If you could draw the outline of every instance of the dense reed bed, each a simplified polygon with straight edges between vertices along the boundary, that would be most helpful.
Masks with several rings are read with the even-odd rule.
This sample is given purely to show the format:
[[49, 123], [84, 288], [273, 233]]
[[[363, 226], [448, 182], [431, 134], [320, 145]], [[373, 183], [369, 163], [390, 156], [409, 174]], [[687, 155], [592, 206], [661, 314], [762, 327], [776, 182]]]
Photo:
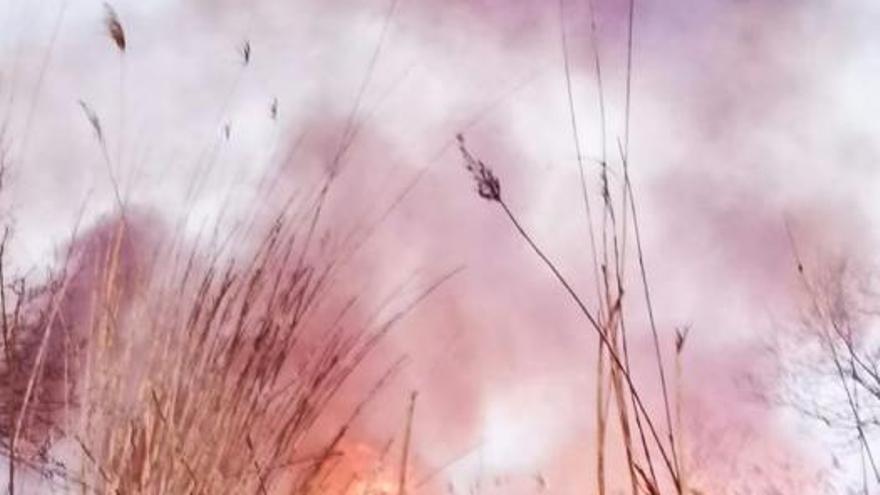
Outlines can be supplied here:
[[[346, 127], [333, 159], [317, 185], [292, 191], [276, 189], [279, 178], [264, 177], [249, 211], [231, 223], [223, 210], [203, 221], [195, 241], [182, 233], [196, 222], [186, 210], [170, 228], [130, 203], [117, 178], [119, 159], [113, 156], [104, 121], [86, 101], [78, 102], [91, 128], [117, 202], [113, 212], [85, 231], [75, 228], [59, 260], [46, 277], [34, 279], [10, 275], [3, 253], [13, 238], [8, 228], [0, 246], [0, 310], [2, 333], [0, 437], [8, 471], [8, 493], [202, 493], [350, 493], [388, 486], [385, 455], [350, 448], [349, 430], [403, 363], [395, 358], [342, 416], [327, 420], [327, 409], [378, 343], [416, 306], [445, 281], [445, 277], [362, 317], [362, 295], [346, 285], [348, 263], [364, 239], [351, 235], [334, 244], [322, 216], [357, 126]], [[105, 32], [124, 62], [127, 48], [125, 27], [113, 7], [105, 4]], [[213, 168], [210, 158], [197, 166], [190, 180], [190, 205]], [[407, 455], [398, 466], [400, 491], [406, 485]], [[251, 47], [246, 41], [240, 53], [242, 66], [250, 64]], [[228, 124], [219, 139], [230, 139]], [[270, 118], [277, 118], [277, 100]]]

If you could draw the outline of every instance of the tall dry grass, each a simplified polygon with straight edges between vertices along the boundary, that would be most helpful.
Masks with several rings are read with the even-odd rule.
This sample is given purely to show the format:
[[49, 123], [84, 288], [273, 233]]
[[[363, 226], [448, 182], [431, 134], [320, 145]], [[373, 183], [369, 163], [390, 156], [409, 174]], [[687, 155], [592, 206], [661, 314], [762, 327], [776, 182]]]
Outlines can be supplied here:
[[[351, 315], [359, 311], [365, 295], [345, 290], [345, 267], [360, 245], [346, 241], [338, 251], [323, 249], [327, 236], [323, 213], [347, 152], [358, 131], [359, 101], [355, 104], [325, 179], [313, 190], [285, 194], [277, 209], [257, 203], [244, 228], [232, 229], [218, 219], [211, 238], [190, 244], [181, 232], [190, 220], [186, 212], [168, 236], [156, 235], [159, 228], [130, 205], [118, 182], [124, 140], [115, 143], [119, 156], [113, 157], [102, 120], [94, 109], [81, 100], [80, 105], [92, 130], [116, 200], [115, 211], [91, 231], [74, 231], [64, 255], [47, 280], [9, 279], [4, 256], [11, 237], [7, 229], [0, 245], [0, 313], [3, 337], [0, 361], [0, 446], [8, 467], [8, 494], [52, 489], [65, 493], [169, 494], [268, 493], [355, 493], [386, 485], [385, 452], [372, 459], [352, 459], [348, 445], [354, 423], [399, 370], [402, 360], [394, 361], [341, 419], [328, 419], [328, 410], [350, 379], [384, 337], [447, 278], [442, 278], [366, 320]], [[124, 59], [127, 48], [125, 28], [114, 8], [105, 5], [105, 32], [120, 54], [120, 136], [124, 136]], [[189, 202], [197, 196], [213, 166], [209, 158], [195, 168]], [[410, 426], [399, 471], [399, 491], [408, 488]], [[271, 198], [276, 181], [265, 178], [257, 197]], [[360, 92], [365, 90], [382, 45], [380, 39]], [[244, 67], [251, 61], [252, 47], [246, 40], [240, 49]], [[277, 99], [271, 105], [271, 119], [278, 117]]]
[[[292, 211], [284, 211], [271, 223], [253, 252], [238, 256], [218, 251], [205, 258], [170, 244], [140, 254], [144, 240], [135, 229], [131, 215], [113, 217], [94, 242], [72, 244], [63, 268], [47, 286], [25, 292], [24, 281], [2, 285], [3, 338], [2, 434], [9, 463], [9, 491], [16, 494], [16, 474], [24, 470], [81, 493], [271, 493], [283, 486], [288, 493], [322, 493], [339, 483], [344, 471], [345, 444], [349, 429], [373, 397], [398, 368], [393, 365], [330, 435], [315, 426], [343, 385], [381, 339], [418, 300], [387, 319], [358, 324], [345, 316], [356, 305], [357, 293], [340, 305], [328, 293], [336, 277], [334, 261], [317, 261], [308, 252], [306, 222], [293, 220]], [[54, 446], [66, 444], [75, 454], [62, 459], [53, 457]]]
[[[635, 15], [635, 0], [628, 1], [628, 19], [624, 116], [624, 127], [616, 140], [617, 156], [614, 160], [607, 151], [609, 143], [602, 62], [594, 4], [589, 2], [589, 25], [595, 81], [600, 139], [599, 157], [591, 176], [582, 149], [577, 107], [573, 93], [566, 20], [567, 0], [558, 0], [559, 26], [561, 34], [562, 66], [583, 209], [581, 213], [588, 237], [585, 252], [591, 262], [595, 293], [592, 301], [575, 290], [574, 285], [539, 245], [505, 200], [499, 178], [489, 166], [471, 153], [462, 135], [458, 135], [459, 149], [466, 169], [474, 177], [479, 197], [499, 206], [515, 230], [564, 290], [569, 299], [575, 304], [598, 339], [595, 384], [596, 407], [595, 464], [596, 493], [603, 495], [608, 491], [606, 449], [613, 405], [619, 430], [618, 440], [623, 449], [629, 478], [629, 490], [631, 494], [690, 493], [685, 477], [680, 445], [683, 435], [680, 390], [670, 390], [666, 375], [665, 353], [655, 319], [638, 218], [638, 210], [629, 171], [630, 125]], [[626, 286], [627, 268], [636, 270], [641, 304], [647, 315], [647, 331], [653, 346], [657, 383], [637, 385], [633, 377], [628, 335], [630, 299], [625, 297], [631, 289]], [[675, 343], [676, 384], [682, 380], [681, 359], [685, 337], [679, 333]], [[646, 391], [660, 390], [661, 411], [651, 410], [645, 398]], [[612, 173], [621, 179], [615, 187], [610, 177]], [[679, 421], [673, 425], [673, 408]], [[627, 249], [636, 251], [628, 257]]]

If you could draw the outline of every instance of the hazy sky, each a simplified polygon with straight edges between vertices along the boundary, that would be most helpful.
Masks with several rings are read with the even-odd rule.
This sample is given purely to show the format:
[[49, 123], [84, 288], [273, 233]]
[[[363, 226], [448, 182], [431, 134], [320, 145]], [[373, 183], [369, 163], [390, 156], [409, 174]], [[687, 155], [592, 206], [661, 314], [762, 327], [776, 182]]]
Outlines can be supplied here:
[[[0, 7], [0, 100], [8, 124], [5, 135], [11, 168], [6, 201], [17, 228], [14, 261], [21, 270], [43, 269], [66, 239], [82, 206], [89, 224], [113, 208], [112, 185], [80, 100], [99, 114], [120, 182], [132, 201], [169, 224], [185, 209], [194, 213], [190, 234], [224, 207], [232, 219], [262, 199], [252, 193], [267, 172], [282, 188], [309, 188], [324, 168], [349, 121], [360, 126], [328, 215], [327, 229], [342, 231], [377, 218], [417, 176], [416, 185], [376, 232], [353, 275], [350, 290], [380, 294], [410, 277], [425, 281], [461, 265], [466, 269], [414, 314], [386, 346], [389, 354], [408, 353], [412, 363], [384, 403], [400, 405], [393, 413], [378, 410], [363, 427], [365, 442], [377, 442], [399, 425], [410, 388], [423, 393], [417, 432], [418, 461], [426, 473], [483, 442], [443, 475], [465, 484], [480, 470], [528, 488], [535, 473], [546, 473], [555, 493], [581, 493], [591, 477], [592, 386], [596, 340], [574, 307], [494, 206], [478, 199], [453, 142], [456, 132], [501, 176], [506, 200], [538, 241], [584, 294], [593, 286], [563, 68], [561, 26], [567, 34], [575, 106], [591, 195], [599, 202], [600, 115], [586, 0], [566, 0], [562, 17], [557, 2], [546, 0], [310, 0], [114, 1], [129, 39], [122, 57], [104, 33], [102, 2], [87, 0], [1, 0]], [[689, 438], [707, 486], [775, 486], [784, 492], [822, 490], [816, 472], [844, 478], [817, 444], [815, 432], [788, 414], [756, 404], [743, 379], [762, 364], [758, 347], [771, 332], [784, 332], [795, 318], [796, 283], [786, 218], [805, 259], [818, 265], [843, 255], [871, 267], [878, 224], [877, 140], [880, 78], [880, 4], [871, 1], [641, 0], [636, 3], [630, 162], [659, 327], [668, 350], [676, 325], [693, 326], [685, 364]], [[608, 155], [617, 162], [617, 142], [624, 137], [626, 2], [595, 0], [606, 103]], [[215, 164], [193, 203], [186, 200], [191, 174], [207, 162]], [[634, 355], [651, 353], [643, 314], [634, 315]], [[648, 389], [657, 387], [652, 367], [635, 370]], [[247, 41], [252, 55], [245, 67], [241, 50]], [[760, 467], [765, 478], [739, 479]]]

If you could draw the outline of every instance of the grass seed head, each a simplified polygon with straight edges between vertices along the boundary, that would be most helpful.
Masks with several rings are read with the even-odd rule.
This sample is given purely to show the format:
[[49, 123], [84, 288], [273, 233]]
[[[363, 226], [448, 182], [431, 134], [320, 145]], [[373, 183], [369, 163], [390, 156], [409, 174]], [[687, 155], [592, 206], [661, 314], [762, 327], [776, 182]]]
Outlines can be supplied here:
[[126, 38], [124, 30], [117, 14], [114, 8], [108, 3], [104, 3], [105, 15], [105, 24], [108, 33], [118, 49], [122, 52], [126, 52]]
[[103, 142], [104, 138], [103, 136], [103, 132], [99, 117], [95, 111], [83, 100], [79, 100], [79, 104], [96, 134], [99, 141]]
[[456, 136], [458, 142], [458, 146], [464, 160], [466, 170], [470, 172], [477, 184], [477, 191], [480, 197], [489, 201], [501, 202], [501, 188], [499, 179], [494, 174], [492, 170], [483, 162], [477, 159], [468, 151], [464, 137], [461, 133]]
[[250, 42], [247, 40], [245, 40], [241, 47], [241, 51], [242, 61], [243, 65], [247, 66], [250, 62], [251, 59], [252, 49]]

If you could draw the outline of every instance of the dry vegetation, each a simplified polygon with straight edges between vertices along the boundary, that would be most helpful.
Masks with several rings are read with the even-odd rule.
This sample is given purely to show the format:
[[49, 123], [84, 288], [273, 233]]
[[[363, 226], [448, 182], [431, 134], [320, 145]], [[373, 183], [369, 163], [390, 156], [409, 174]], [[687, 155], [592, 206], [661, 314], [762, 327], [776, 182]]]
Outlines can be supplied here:
[[[628, 2], [629, 22], [625, 90], [626, 98], [623, 134], [616, 139], [617, 158], [609, 156], [602, 63], [597, 42], [597, 27], [593, 6], [590, 2], [590, 24], [602, 146], [601, 154], [595, 166], [586, 166], [580, 143], [581, 139], [573, 96], [565, 21], [565, 1], [559, 0], [561, 43], [573, 141], [576, 155], [583, 203], [583, 215], [588, 241], [585, 250], [594, 268], [595, 292], [593, 299], [579, 293], [539, 246], [504, 200], [500, 180], [489, 167], [470, 152], [462, 135], [458, 136], [459, 148], [467, 170], [473, 177], [480, 197], [498, 205], [519, 234], [563, 288], [570, 299], [578, 308], [597, 338], [597, 367], [595, 376], [596, 418], [596, 494], [608, 494], [606, 449], [610, 422], [616, 421], [619, 429], [615, 440], [623, 444], [631, 494], [691, 493], [681, 455], [681, 424], [673, 425], [673, 412], [680, 420], [681, 403], [672, 397], [667, 380], [662, 345], [655, 322], [647, 273], [644, 260], [634, 192], [629, 173], [629, 123], [635, 2]], [[633, 379], [628, 340], [628, 323], [633, 299], [624, 297], [631, 290], [625, 287], [627, 268], [637, 270], [641, 286], [637, 291], [648, 315], [648, 329], [654, 346], [658, 383], [638, 386]], [[662, 410], [652, 412], [644, 399], [644, 388], [661, 390]], [[688, 332], [679, 331], [675, 340], [676, 376], [681, 377], [681, 357]], [[598, 178], [600, 200], [593, 199], [591, 171], [595, 171]], [[634, 260], [627, 256], [627, 249], [635, 250]], [[615, 185], [611, 174], [622, 179]]]
[[880, 349], [877, 338], [877, 276], [852, 261], [840, 260], [829, 265], [806, 266], [795, 250], [795, 259], [802, 299], [802, 315], [796, 326], [775, 334], [768, 345], [775, 367], [773, 371], [782, 385], [766, 398], [771, 402], [791, 409], [830, 432], [835, 446], [830, 452], [838, 469], [844, 464], [860, 466], [855, 478], [861, 481], [850, 488], [854, 492], [871, 493], [871, 487], [880, 481], [877, 452], [880, 405]]
[[[210, 238], [194, 244], [183, 237], [187, 213], [169, 236], [158, 235], [159, 227], [129, 205], [115, 177], [116, 167], [100, 116], [84, 101], [79, 103], [92, 129], [114, 191], [117, 210], [89, 233], [74, 232], [59, 265], [46, 280], [32, 282], [21, 276], [9, 278], [3, 256], [12, 237], [8, 228], [0, 245], [0, 310], [2, 334], [0, 438], [8, 469], [9, 494], [49, 490], [62, 493], [289, 493], [366, 492], [387, 485], [384, 452], [365, 460], [348, 448], [349, 429], [400, 367], [401, 359], [392, 364], [344, 417], [327, 425], [326, 411], [345, 384], [379, 342], [413, 308], [444, 282], [444, 277], [363, 322], [351, 317], [362, 296], [341, 288], [345, 265], [364, 239], [347, 239], [338, 252], [328, 249], [320, 219], [337, 172], [356, 129], [346, 129], [328, 177], [313, 191], [288, 192], [266, 222], [264, 205], [255, 205], [252, 222], [231, 231], [218, 219]], [[126, 33], [115, 10], [106, 4], [105, 28], [121, 57], [126, 55]], [[399, 467], [399, 487], [405, 486], [409, 460], [405, 453]], [[208, 163], [191, 179], [195, 190], [211, 170]], [[244, 67], [250, 62], [251, 46], [245, 41], [241, 54]], [[263, 199], [271, 197], [272, 181], [264, 181]], [[272, 118], [277, 118], [277, 101], [272, 106]], [[408, 435], [401, 448], [408, 450]]]
[[149, 242], [127, 209], [112, 218], [85, 243], [72, 242], [62, 269], [47, 284], [30, 289], [24, 280], [3, 281], [3, 388], [2, 435], [9, 462], [10, 493], [17, 473], [39, 474], [57, 486], [84, 493], [272, 493], [282, 485], [291, 493], [323, 493], [352, 476], [344, 461], [347, 430], [397, 367], [393, 366], [329, 436], [316, 431], [314, 426], [342, 386], [377, 343], [435, 284], [389, 318], [358, 324], [345, 317], [359, 298], [355, 293], [341, 305], [329, 292], [337, 282], [335, 262], [310, 253], [309, 217], [318, 214], [314, 203], [298, 213], [293, 209], [282, 211], [262, 235], [254, 252], [228, 253], [224, 246], [236, 245], [236, 236], [216, 243], [216, 250], [207, 257], [174, 243], [160, 244], [147, 253], [139, 252]]
[[[91, 232], [74, 233], [59, 266], [47, 280], [35, 282], [5, 273], [5, 247], [14, 239], [7, 228], [0, 246], [0, 321], [3, 351], [0, 360], [0, 439], [8, 463], [9, 493], [30, 493], [21, 478], [43, 477], [43, 485], [64, 493], [179, 494], [256, 493], [417, 494], [425, 482], [411, 477], [409, 445], [418, 400], [413, 393], [399, 440], [400, 461], [389, 460], [391, 445], [382, 446], [366, 464], [352, 459], [346, 446], [351, 427], [400, 367], [395, 363], [331, 430], [316, 428], [337, 394], [383, 337], [447, 278], [425, 287], [389, 317], [360, 323], [347, 318], [360, 296], [340, 289], [340, 270], [357, 245], [348, 245], [337, 255], [316, 248], [321, 215], [356, 130], [349, 126], [325, 180], [313, 190], [289, 195], [270, 221], [227, 233], [218, 225], [206, 249], [185, 243], [179, 231], [156, 240], [120, 191], [100, 118], [84, 101], [81, 106], [93, 130], [117, 200], [116, 211]], [[634, 3], [630, 2], [625, 129], [618, 138], [607, 134], [601, 56], [594, 42], [594, 62], [603, 150], [597, 163], [587, 163], [582, 154], [564, 28], [562, 42], [571, 125], [583, 202], [585, 250], [593, 268], [595, 293], [579, 294], [506, 202], [500, 177], [468, 148], [464, 136], [457, 136], [461, 159], [476, 183], [478, 196], [499, 208], [584, 317], [584, 326], [596, 336], [595, 437], [582, 443], [595, 445], [596, 458], [584, 461], [596, 475], [591, 493], [607, 495], [619, 480], [609, 480], [608, 444], [619, 441], [625, 456], [625, 486], [633, 494], [701, 493], [689, 480], [679, 384], [686, 372], [680, 363], [689, 330], [679, 329], [673, 342], [662, 341], [655, 320], [629, 165], [629, 105]], [[838, 380], [847, 408], [829, 412], [820, 404], [807, 412], [854, 435], [872, 473], [878, 474], [869, 438], [875, 427], [880, 384], [876, 353], [852, 326], [853, 319], [846, 298], [821, 296], [811, 281], [803, 281], [813, 303], [809, 321], [818, 346], [831, 357], [826, 374]], [[630, 352], [631, 332], [645, 332], [652, 344], [657, 383], [635, 383]], [[127, 49], [125, 29], [116, 12], [107, 5], [105, 31], [123, 58]], [[239, 53], [244, 66], [250, 62], [252, 47], [245, 41]], [[538, 475], [535, 492], [549, 492], [546, 481]], [[647, 314], [646, 325], [632, 316], [635, 306]], [[673, 380], [663, 356], [675, 356]], [[659, 391], [660, 401], [650, 402], [645, 391]], [[278, 100], [271, 104], [271, 119], [278, 118]], [[637, 287], [625, 287], [625, 280], [638, 280]], [[592, 34], [596, 42], [596, 21], [591, 19]]]
[[[260, 235], [256, 224], [240, 232], [217, 233], [206, 253], [186, 245], [177, 234], [156, 243], [145, 234], [119, 188], [101, 119], [87, 103], [80, 102], [100, 149], [117, 201], [117, 210], [97, 231], [73, 237], [60, 267], [49, 280], [31, 288], [25, 279], [5, 280], [0, 270], [3, 342], [2, 379], [4, 403], [0, 428], [9, 465], [9, 493], [15, 493], [18, 477], [38, 474], [58, 490], [88, 493], [274, 493], [282, 486], [287, 493], [412, 493], [417, 487], [408, 478], [408, 445], [417, 396], [412, 396], [394, 487], [374, 479], [383, 472], [387, 448], [373, 460], [375, 467], [365, 472], [347, 471], [344, 445], [349, 427], [398, 367], [393, 366], [330, 435], [317, 435], [314, 427], [342, 385], [391, 327], [440, 283], [432, 285], [387, 320], [354, 327], [345, 319], [358, 295], [334, 306], [334, 278], [340, 262], [313, 248], [316, 226], [355, 129], [348, 128], [325, 183], [305, 197], [292, 197]], [[689, 492], [679, 456], [661, 344], [655, 326], [627, 162], [628, 132], [620, 139], [617, 166], [625, 179], [614, 192], [608, 169], [614, 165], [604, 154], [598, 168], [587, 168], [582, 157], [568, 65], [566, 39], [563, 34], [569, 100], [596, 286], [595, 300], [578, 295], [526, 231], [502, 197], [500, 181], [488, 167], [468, 152], [463, 136], [458, 137], [461, 154], [482, 198], [498, 205], [568, 293], [598, 337], [596, 385], [597, 456], [595, 466], [598, 494], [607, 494], [605, 449], [612, 420], [618, 423], [632, 493]], [[654, 342], [663, 403], [661, 414], [650, 412], [631, 375], [623, 284], [628, 244], [633, 240]], [[108, 36], [123, 58], [127, 48], [124, 27], [114, 9], [107, 4], [105, 25]], [[601, 186], [600, 215], [591, 212], [588, 171], [598, 169]], [[604, 141], [606, 137], [599, 51], [594, 52]], [[245, 66], [251, 61], [251, 45], [245, 41], [240, 55]], [[676, 344], [679, 354], [685, 341], [683, 333]]]

